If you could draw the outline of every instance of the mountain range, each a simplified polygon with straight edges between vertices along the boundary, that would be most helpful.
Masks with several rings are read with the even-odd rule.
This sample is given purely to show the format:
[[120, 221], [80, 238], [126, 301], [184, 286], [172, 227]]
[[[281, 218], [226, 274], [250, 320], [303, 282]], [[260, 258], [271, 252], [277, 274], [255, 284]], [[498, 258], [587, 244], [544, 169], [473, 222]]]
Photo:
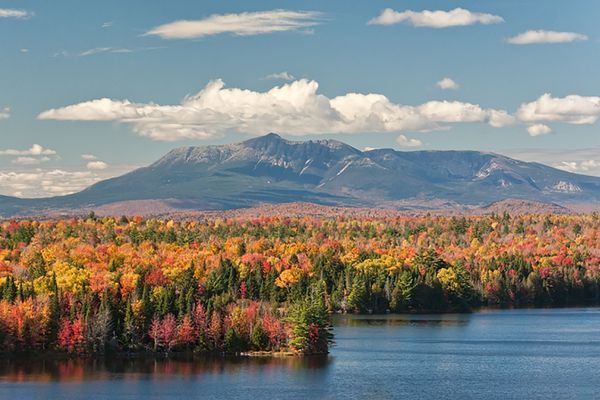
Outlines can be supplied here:
[[520, 161], [494, 153], [474, 151], [400, 151], [389, 149], [360, 150], [337, 140], [288, 141], [273, 132], [264, 136], [232, 144], [176, 148], [149, 166], [137, 169], [124, 175], [99, 182], [77, 193], [52, 198], [28, 199], [0, 196], [0, 216], [42, 214], [57, 210], [78, 210], [113, 206], [116, 213], [120, 208], [115, 206], [127, 204], [132, 211], [144, 206], [184, 210], [223, 210], [250, 207], [262, 204], [302, 202], [333, 206], [426, 209], [461, 206], [484, 206], [507, 199], [515, 199], [555, 204], [596, 203], [600, 202], [600, 178], [575, 174], [537, 163]]

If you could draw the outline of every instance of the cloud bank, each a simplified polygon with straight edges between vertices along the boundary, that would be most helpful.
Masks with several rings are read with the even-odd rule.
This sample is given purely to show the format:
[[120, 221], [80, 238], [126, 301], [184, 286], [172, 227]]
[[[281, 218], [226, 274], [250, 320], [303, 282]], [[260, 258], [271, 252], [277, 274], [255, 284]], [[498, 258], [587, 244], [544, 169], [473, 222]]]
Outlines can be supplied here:
[[0, 171], [0, 185], [2, 188], [2, 194], [20, 197], [40, 197], [69, 194], [76, 192], [100, 180], [100, 177], [89, 171], [70, 171], [59, 169], [43, 170], [38, 168], [32, 171]]
[[0, 155], [17, 156], [29, 156], [56, 155], [56, 151], [51, 149], [44, 148], [44, 147], [38, 144], [33, 144], [32, 147], [26, 150], [22, 150], [10, 149], [0, 150]]
[[365, 133], [413, 131], [427, 131], [443, 129], [452, 123], [481, 122], [496, 127], [506, 126], [515, 122], [513, 117], [503, 110], [487, 109], [475, 104], [457, 101], [430, 101], [417, 106], [395, 104], [382, 94], [371, 94], [349, 93], [332, 98], [318, 93], [318, 82], [303, 79], [275, 87], [265, 92], [234, 88], [226, 88], [221, 80], [211, 81], [197, 94], [184, 98], [179, 105], [162, 105], [154, 103], [135, 103], [128, 100], [97, 99], [45, 111], [37, 117], [43, 120], [99, 121], [113, 121], [130, 124], [137, 134], [157, 140], [201, 139], [219, 137], [229, 131], [259, 135], [269, 131], [292, 135], [336, 133]]
[[548, 165], [570, 172], [596, 176], [600, 176], [600, 147], [591, 147], [584, 149], [568, 149], [560, 150], [540, 149], [508, 150], [503, 152], [512, 157], [527, 161], [533, 161]]
[[20, 170], [0, 170], [0, 194], [20, 197], [35, 198], [70, 194], [80, 191], [99, 181], [118, 176], [131, 171], [137, 167], [134, 166], [118, 165], [116, 166], [109, 166], [103, 169], [78, 169], [29, 167], [25, 170], [22, 166]]
[[51, 160], [51, 158], [46, 156], [40, 157], [20, 156], [11, 161], [13, 164], [24, 165], [35, 165], [43, 163]]
[[369, 21], [368, 25], [391, 25], [401, 23], [405, 23], [417, 27], [425, 27], [438, 29], [443, 28], [481, 24], [487, 25], [505, 22], [503, 18], [496, 15], [485, 13], [472, 12], [466, 9], [458, 8], [449, 11], [437, 10], [433, 11], [427, 10], [416, 12], [411, 10], [407, 10], [400, 12], [387, 8], [378, 16]]
[[236, 14], [216, 14], [200, 20], [180, 20], [158, 26], [149, 31], [144, 35], [158, 36], [164, 39], [191, 39], [227, 33], [240, 36], [246, 36], [288, 31], [297, 31], [318, 25], [322, 13], [311, 11], [294, 11], [278, 9], [270, 11], [256, 12], [248, 12]]

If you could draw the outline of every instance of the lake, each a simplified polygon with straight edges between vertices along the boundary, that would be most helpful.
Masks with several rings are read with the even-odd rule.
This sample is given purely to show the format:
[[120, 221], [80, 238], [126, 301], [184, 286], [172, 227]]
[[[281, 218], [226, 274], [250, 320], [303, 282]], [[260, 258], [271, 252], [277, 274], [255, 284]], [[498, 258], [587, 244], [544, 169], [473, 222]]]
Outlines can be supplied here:
[[185, 399], [195, 398], [272, 399], [279, 398], [308, 399], [469, 398], [503, 399], [544, 398], [598, 398], [600, 394], [600, 309], [596, 308], [556, 309], [486, 310], [471, 314], [360, 316], [338, 316], [334, 317], [336, 342], [329, 356], [298, 358], [205, 358], [198, 360], [71, 360], [61, 361], [23, 360], [18, 362], [5, 360], [0, 361], [0, 399], [7, 399]]

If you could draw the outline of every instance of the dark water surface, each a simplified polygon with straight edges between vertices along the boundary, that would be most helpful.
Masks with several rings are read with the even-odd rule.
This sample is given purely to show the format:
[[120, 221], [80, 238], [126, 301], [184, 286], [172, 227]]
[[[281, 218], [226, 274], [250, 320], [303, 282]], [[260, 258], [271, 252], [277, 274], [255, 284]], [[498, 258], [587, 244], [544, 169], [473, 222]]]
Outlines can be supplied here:
[[522, 310], [484, 311], [468, 315], [441, 315], [337, 317], [335, 321], [336, 344], [329, 357], [254, 359], [149, 360], [71, 361], [26, 360], [18, 362], [4, 360], [0, 361], [0, 399], [196, 399], [228, 398], [237, 399], [385, 399], [389, 398], [482, 399], [566, 398], [579, 399], [600, 398], [600, 308], [580, 309]]

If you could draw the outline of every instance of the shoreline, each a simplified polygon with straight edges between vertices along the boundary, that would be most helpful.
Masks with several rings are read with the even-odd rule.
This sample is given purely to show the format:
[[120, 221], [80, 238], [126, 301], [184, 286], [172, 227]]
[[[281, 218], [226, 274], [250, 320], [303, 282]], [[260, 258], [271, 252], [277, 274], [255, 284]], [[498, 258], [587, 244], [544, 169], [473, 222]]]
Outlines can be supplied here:
[[[37, 358], [43, 361], [80, 360], [99, 360], [103, 359], [116, 360], [172, 360], [176, 361], [210, 359], [214, 360], [253, 359], [293, 358], [298, 359], [328, 356], [330, 352], [307, 353], [295, 352], [290, 350], [268, 351], [246, 351], [234, 353], [228, 352], [196, 351], [191, 350], [164, 352], [156, 352], [147, 350], [139, 351], [112, 351], [93, 353], [74, 354], [55, 350], [49, 350], [40, 352], [0, 352], [0, 356], [3, 361], [19, 361]], [[586, 305], [577, 305], [534, 307], [521, 306], [517, 307], [488, 306], [478, 308], [465, 312], [448, 311], [442, 312], [383, 313], [362, 313], [358, 314], [350, 313], [332, 313], [333, 320], [340, 319], [368, 319], [382, 317], [416, 317], [430, 315], [464, 315], [492, 311], [521, 310], [550, 310], [589, 309], [600, 308], [600, 304], [588, 304]], [[336, 324], [331, 324], [334, 329]]]
[[144, 351], [134, 352], [121, 352], [121, 351], [75, 354], [62, 352], [55, 350], [49, 350], [40, 352], [0, 352], [0, 356], [3, 361], [25, 360], [38, 359], [45, 361], [80, 360], [98, 360], [102, 359], [125, 360], [171, 360], [220, 359], [224, 360], [228, 359], [263, 358], [303, 358], [321, 356], [325, 356], [330, 353], [302, 353], [291, 351], [246, 351], [237, 353], [215, 352], [205, 352], [183, 351], [159, 352]]

